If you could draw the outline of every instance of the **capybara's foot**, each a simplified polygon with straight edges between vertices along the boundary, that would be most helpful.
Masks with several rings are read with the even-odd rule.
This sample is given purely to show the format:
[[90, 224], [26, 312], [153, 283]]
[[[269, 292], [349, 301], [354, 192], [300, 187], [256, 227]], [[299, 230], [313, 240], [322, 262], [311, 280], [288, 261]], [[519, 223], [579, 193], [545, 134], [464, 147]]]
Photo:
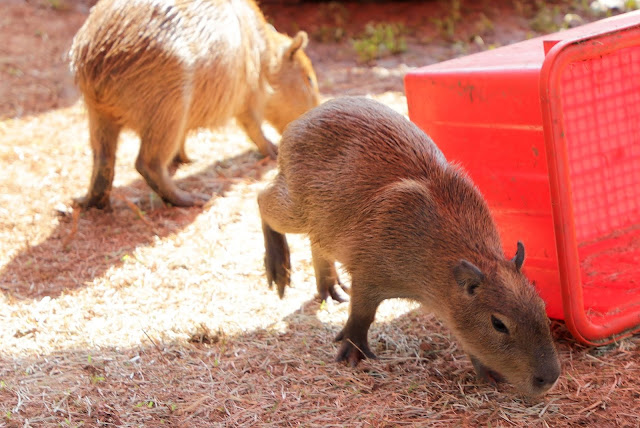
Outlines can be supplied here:
[[285, 288], [290, 285], [290, 274], [291, 268], [289, 250], [285, 235], [280, 234], [272, 230], [265, 231], [266, 238], [265, 267], [268, 282], [270, 289], [276, 282], [279, 297], [283, 299]]
[[100, 209], [106, 211], [111, 211], [110, 199], [109, 195], [86, 195], [86, 196], [74, 198], [72, 201], [83, 209], [94, 208]]
[[280, 263], [276, 262], [272, 259], [265, 258], [265, 265], [267, 276], [268, 283], [270, 288], [272, 287], [274, 282], [276, 283], [277, 287], [278, 294], [280, 298], [284, 297], [285, 288], [290, 284], [290, 265], [284, 263]]
[[208, 195], [200, 193], [191, 193], [179, 190], [168, 196], [163, 196], [163, 200], [175, 206], [180, 207], [200, 207], [204, 205], [210, 198]]
[[476, 358], [470, 355], [470, 359], [473, 365], [477, 375], [479, 379], [485, 382], [490, 383], [500, 383], [505, 381], [502, 375], [490, 369], [485, 366]]
[[270, 288], [276, 283], [279, 297], [283, 298], [285, 289], [290, 283], [290, 274], [291, 270], [290, 257], [290, 252], [286, 237], [285, 235], [275, 231], [263, 220], [262, 225], [265, 247], [265, 255], [264, 262], [268, 283]]
[[320, 292], [318, 296], [321, 301], [326, 301], [330, 297], [335, 301], [339, 303], [347, 302], [349, 300], [347, 295], [339, 289], [346, 290], [350, 289], [340, 284], [334, 284], [327, 287]]
[[203, 206], [211, 197], [201, 193], [191, 193], [178, 188], [172, 180], [168, 176], [167, 168], [162, 166], [162, 163], [158, 161], [149, 161], [139, 153], [136, 163], [136, 168], [143, 177], [151, 189], [157, 194], [166, 202], [179, 207], [184, 207]]
[[341, 282], [335, 266], [335, 262], [323, 256], [320, 249], [312, 245], [312, 257], [316, 279], [316, 284], [320, 301], [327, 301], [329, 297], [339, 303], [348, 301], [348, 292], [349, 288], [344, 286]]
[[373, 359], [377, 359], [377, 357], [370, 349], [366, 340], [353, 340], [345, 336], [344, 330], [342, 330], [335, 339], [335, 341], [343, 341], [337, 355], [336, 360], [338, 362], [346, 361], [351, 367], [355, 367], [359, 362], [361, 360], [366, 358]]

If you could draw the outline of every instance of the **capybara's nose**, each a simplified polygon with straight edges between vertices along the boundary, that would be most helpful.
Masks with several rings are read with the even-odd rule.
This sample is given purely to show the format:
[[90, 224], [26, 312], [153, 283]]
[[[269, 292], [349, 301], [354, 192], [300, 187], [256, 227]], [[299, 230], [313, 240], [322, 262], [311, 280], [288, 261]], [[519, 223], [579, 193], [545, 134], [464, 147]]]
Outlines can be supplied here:
[[556, 364], [554, 364], [538, 373], [533, 377], [533, 384], [536, 389], [547, 389], [554, 385], [560, 375], [560, 367]]

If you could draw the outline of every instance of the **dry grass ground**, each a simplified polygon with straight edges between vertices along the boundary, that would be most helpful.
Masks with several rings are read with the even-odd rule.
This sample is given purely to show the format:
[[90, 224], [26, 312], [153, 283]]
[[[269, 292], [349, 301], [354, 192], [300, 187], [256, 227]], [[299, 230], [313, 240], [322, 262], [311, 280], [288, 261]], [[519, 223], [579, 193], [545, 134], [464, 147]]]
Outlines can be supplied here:
[[[267, 287], [262, 267], [263, 247], [255, 195], [275, 173], [275, 163], [261, 159], [250, 142], [233, 124], [224, 129], [194, 133], [186, 148], [195, 162], [177, 171], [179, 186], [214, 195], [203, 208], [184, 209], [164, 206], [133, 169], [138, 142], [135, 134], [124, 133], [119, 150], [112, 212], [72, 211], [71, 198], [84, 194], [90, 170], [86, 115], [66, 73], [63, 53], [86, 14], [81, 5], [65, 11], [43, 6], [43, 2], [4, 1], [0, 21], [0, 271], [0, 427], [147, 426], [203, 427], [208, 426], [581, 426], [640, 426], [640, 338], [634, 337], [605, 348], [584, 348], [571, 339], [562, 323], [553, 324], [564, 372], [556, 388], [544, 397], [532, 400], [518, 395], [510, 386], [481, 384], [476, 380], [470, 363], [443, 325], [408, 301], [385, 301], [371, 330], [370, 341], [380, 360], [363, 362], [355, 369], [332, 362], [337, 349], [333, 339], [347, 318], [347, 304], [317, 303], [309, 248], [303, 237], [291, 237], [293, 284], [282, 301]], [[338, 44], [311, 43], [310, 51], [324, 94], [367, 93], [406, 114], [401, 78], [406, 68], [461, 53], [447, 41], [421, 42], [414, 37], [406, 54], [373, 64], [357, 64], [346, 40]], [[495, 20], [495, 38], [512, 41], [526, 33], [519, 18]], [[383, 4], [377, 13], [388, 17]]]

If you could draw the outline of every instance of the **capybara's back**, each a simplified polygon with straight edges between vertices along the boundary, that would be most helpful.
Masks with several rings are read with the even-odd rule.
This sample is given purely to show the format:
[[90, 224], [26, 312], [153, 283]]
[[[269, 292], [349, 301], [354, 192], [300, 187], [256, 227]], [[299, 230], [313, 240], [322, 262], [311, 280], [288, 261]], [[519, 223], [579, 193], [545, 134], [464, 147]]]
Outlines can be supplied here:
[[277, 148], [263, 135], [261, 124], [264, 118], [281, 131], [292, 120], [318, 104], [319, 96], [312, 66], [302, 49], [307, 41], [306, 33], [300, 32], [293, 40], [269, 26], [253, 0], [212, 0], [169, 2], [149, 0], [101, 0], [93, 8], [87, 20], [76, 36], [70, 52], [71, 68], [88, 107], [92, 147], [94, 151], [94, 174], [86, 206], [107, 206], [112, 175], [110, 158], [114, 156], [113, 140], [123, 126], [131, 128], [141, 136], [141, 148], [136, 167], [154, 190], [166, 200], [177, 205], [192, 205], [200, 199], [177, 188], [168, 176], [167, 168], [171, 162], [179, 163], [188, 161], [183, 147], [187, 131], [200, 127], [217, 127], [235, 117], [263, 154], [275, 157]]
[[162, 121], [176, 116], [175, 112], [188, 110], [189, 114], [176, 120], [184, 120], [187, 127], [222, 125], [246, 106], [252, 91], [265, 82], [259, 76], [267, 59], [260, 56], [260, 48], [266, 37], [264, 26], [259, 25], [258, 14], [252, 10], [256, 6], [246, 1], [205, 1], [165, 2], [138, 0], [102, 0], [96, 4], [85, 25], [77, 34], [72, 52], [72, 67], [78, 85], [88, 104], [110, 113], [122, 123], [138, 132], [158, 121]]
[[290, 124], [283, 136], [278, 160], [279, 172], [272, 183], [258, 197], [265, 239], [265, 265], [269, 282], [276, 282], [281, 297], [290, 280], [290, 262], [285, 233], [306, 233], [310, 239], [319, 297], [340, 299], [335, 261], [339, 261], [352, 277], [349, 319], [337, 339], [343, 342], [337, 357], [355, 364], [363, 357], [375, 357], [368, 344], [367, 333], [379, 304], [387, 298], [408, 298], [418, 301], [441, 318], [460, 341], [481, 377], [508, 380], [525, 393], [539, 394], [548, 390], [559, 377], [560, 367], [550, 333], [543, 301], [521, 271], [524, 260], [524, 245], [518, 242], [514, 259], [505, 259], [498, 232], [483, 197], [463, 171], [448, 162], [430, 138], [406, 118], [378, 102], [363, 97], [343, 97], [324, 103]]
[[[399, 114], [388, 114], [392, 109], [365, 98], [353, 97], [343, 97], [321, 107], [303, 120], [292, 123], [282, 140], [279, 170], [283, 172], [293, 202], [300, 210], [300, 215], [309, 225], [313, 225], [312, 240], [332, 247], [334, 240], [324, 243], [327, 230], [340, 236], [362, 219], [362, 208], [384, 188], [401, 180], [441, 181], [449, 167], [443, 154], [420, 130]], [[323, 211], [331, 205], [332, 209]]]

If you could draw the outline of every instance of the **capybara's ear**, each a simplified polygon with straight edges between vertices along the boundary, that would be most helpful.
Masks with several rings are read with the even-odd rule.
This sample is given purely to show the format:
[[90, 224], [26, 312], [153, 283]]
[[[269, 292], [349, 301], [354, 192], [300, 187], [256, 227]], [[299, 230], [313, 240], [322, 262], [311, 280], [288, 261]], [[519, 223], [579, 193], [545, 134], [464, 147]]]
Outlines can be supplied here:
[[517, 241], [517, 250], [515, 255], [513, 259], [511, 260], [515, 263], [516, 270], [520, 271], [521, 268], [523, 264], [525, 256], [525, 252], [524, 245], [521, 241]]
[[453, 268], [453, 274], [456, 281], [460, 286], [464, 288], [468, 295], [474, 295], [476, 289], [484, 279], [484, 275], [480, 269], [470, 262], [463, 259]]
[[299, 31], [292, 39], [291, 43], [287, 50], [286, 55], [289, 59], [292, 59], [296, 52], [300, 49], [305, 49], [308, 43], [308, 34], [304, 31]]

